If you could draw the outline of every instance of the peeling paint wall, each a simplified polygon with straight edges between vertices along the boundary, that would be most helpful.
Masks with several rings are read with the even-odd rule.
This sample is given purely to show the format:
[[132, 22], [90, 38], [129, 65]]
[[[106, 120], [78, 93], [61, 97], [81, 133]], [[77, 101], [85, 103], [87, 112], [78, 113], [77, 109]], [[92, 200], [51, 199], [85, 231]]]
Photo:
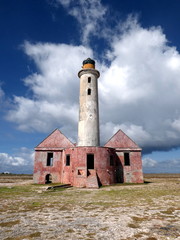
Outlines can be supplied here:
[[[114, 149], [102, 147], [75, 147], [71, 148], [68, 148], [61, 151], [53, 151], [53, 157], [54, 157], [52, 166], [47, 166], [47, 155], [49, 151], [36, 151], [35, 155], [34, 170], [34, 183], [45, 184], [46, 175], [51, 174], [53, 183], [57, 183], [59, 182], [63, 183], [70, 184], [77, 187], [86, 187], [86, 183], [88, 174], [87, 157], [88, 154], [92, 154], [94, 157], [94, 168], [97, 174], [98, 178], [100, 184], [105, 185], [109, 185], [118, 182], [124, 182], [123, 173], [123, 167], [121, 161], [121, 156], [117, 157], [117, 155]], [[66, 157], [68, 154], [70, 157], [70, 165], [66, 166]], [[112, 161], [110, 162], [111, 157]]]
[[130, 165], [128, 166], [125, 165], [124, 156], [124, 152], [128, 152], [123, 150], [123, 151], [118, 150], [117, 155], [123, 167], [123, 176], [124, 174], [123, 182], [128, 183], [143, 183], [143, 177], [142, 166], [141, 151], [129, 151], [130, 161]]
[[[34, 183], [45, 184], [46, 175], [51, 174], [53, 183], [57, 183], [59, 182], [63, 183], [70, 184], [77, 187], [86, 187], [88, 172], [87, 155], [89, 154], [93, 155], [94, 160], [93, 165], [98, 177], [99, 183], [103, 185], [108, 185], [119, 182], [120, 183], [142, 183], [143, 181], [142, 165], [141, 154], [141, 149], [133, 147], [133, 149], [127, 148], [95, 147], [76, 147], [58, 148], [48, 147], [48, 137], [46, 140], [45, 146], [41, 144], [41, 146], [36, 148], [35, 154], [34, 171]], [[47, 166], [47, 156], [49, 152], [53, 152], [53, 166]], [[125, 165], [124, 153], [129, 153], [129, 165]], [[67, 166], [67, 156], [69, 156], [69, 163]], [[113, 146], [113, 139], [110, 140]], [[128, 145], [128, 140], [124, 139]], [[52, 139], [50, 136], [50, 143]]]
[[49, 174], [51, 174], [52, 178], [52, 182], [61, 182], [60, 174], [62, 167], [62, 151], [53, 151], [53, 165], [51, 166], [47, 166], [47, 153], [51, 151], [37, 151], [35, 152], [34, 169], [34, 176], [33, 174], [34, 183], [43, 184], [45, 184], [46, 175]]
[[108, 185], [115, 182], [115, 166], [110, 166], [110, 155], [113, 155], [115, 159], [115, 153], [113, 149], [106, 148], [102, 147], [77, 147], [75, 148], [69, 148], [64, 151], [65, 155], [70, 155], [71, 157], [71, 166], [64, 166], [63, 168], [63, 172], [62, 181], [68, 183], [68, 182], [75, 186], [80, 187], [85, 187], [86, 185], [87, 173], [88, 169], [87, 162], [87, 154], [93, 154], [94, 156], [94, 168], [102, 185]]

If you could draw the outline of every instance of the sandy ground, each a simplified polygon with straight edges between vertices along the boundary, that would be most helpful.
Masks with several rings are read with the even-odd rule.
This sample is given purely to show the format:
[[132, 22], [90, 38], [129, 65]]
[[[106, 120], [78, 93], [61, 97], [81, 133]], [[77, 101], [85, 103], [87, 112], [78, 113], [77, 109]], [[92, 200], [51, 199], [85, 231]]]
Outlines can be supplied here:
[[[180, 185], [179, 178], [175, 179], [154, 179], [151, 183], [142, 185], [114, 186], [102, 188], [98, 190], [70, 188], [62, 191], [46, 191], [47, 186], [36, 186], [32, 185], [32, 180], [18, 181], [14, 183], [0, 183], [1, 196], [0, 213], [0, 239], [10, 240], [31, 239], [70, 239], [74, 240], [78, 239], [127, 240], [143, 239], [150, 240], [180, 240], [180, 206], [179, 195]], [[27, 192], [28, 186], [32, 190]]]

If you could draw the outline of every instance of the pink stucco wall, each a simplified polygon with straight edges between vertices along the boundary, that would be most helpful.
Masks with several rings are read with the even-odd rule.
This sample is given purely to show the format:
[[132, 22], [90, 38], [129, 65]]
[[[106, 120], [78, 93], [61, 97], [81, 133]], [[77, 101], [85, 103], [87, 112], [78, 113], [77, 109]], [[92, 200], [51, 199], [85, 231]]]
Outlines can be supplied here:
[[[130, 152], [130, 166], [124, 166], [124, 152], [118, 151], [117, 153], [114, 149], [102, 147], [75, 147], [73, 148], [67, 148], [62, 151], [58, 151], [54, 152], [54, 157], [53, 166], [46, 166], [47, 152], [36, 151], [35, 155], [34, 174], [34, 182], [44, 184], [46, 175], [51, 173], [53, 182], [60, 182], [70, 184], [74, 186], [81, 187], [86, 187], [87, 171], [87, 154], [94, 154], [94, 168], [98, 176], [99, 180], [102, 185], [109, 185], [117, 182], [121, 182], [142, 183], [143, 181], [142, 167], [141, 156], [141, 152], [133, 151], [135, 152]], [[70, 166], [66, 166], [66, 154], [70, 155]], [[113, 156], [114, 164], [113, 166], [110, 166], [110, 156]]]
[[130, 166], [125, 166], [124, 161], [124, 151], [117, 150], [117, 155], [122, 165], [123, 171], [123, 182], [128, 183], [143, 183], [143, 179], [142, 164], [141, 155], [141, 151], [131, 151], [129, 152], [130, 156]]
[[[113, 149], [101, 147], [78, 147], [74, 148], [69, 148], [65, 149], [64, 154], [70, 154], [71, 158], [71, 166], [67, 167], [68, 166], [64, 166], [64, 170], [62, 176], [62, 182], [68, 182], [75, 186], [79, 186], [84, 187], [86, 186], [87, 170], [87, 154], [94, 154], [94, 169], [95, 169], [100, 181], [102, 185], [108, 185], [115, 182], [114, 175], [114, 170], [115, 166], [110, 166], [110, 155], [114, 155], [115, 153]], [[81, 175], [78, 174], [78, 171], [80, 171]]]
[[[143, 182], [142, 164], [141, 155], [141, 149], [128, 137], [122, 131], [118, 131], [108, 142], [104, 147], [77, 147], [68, 140], [59, 130], [56, 130], [50, 135], [35, 148], [34, 173], [34, 183], [44, 184], [47, 175], [51, 174], [52, 178], [52, 182], [57, 183], [65, 183], [70, 184], [77, 187], [86, 187], [87, 179], [88, 175], [87, 162], [87, 154], [94, 154], [94, 169], [98, 177], [99, 183], [103, 185], [109, 185], [118, 182], [141, 183]], [[48, 152], [53, 152], [53, 166], [47, 166], [47, 158]], [[128, 152], [130, 157], [130, 165], [125, 167], [124, 161], [124, 152]], [[70, 155], [70, 166], [66, 166], [66, 155]], [[113, 158], [113, 165], [110, 165], [110, 157]]]
[[34, 181], [35, 183], [44, 184], [45, 184], [45, 178], [47, 174], [51, 174], [52, 176], [52, 181], [55, 182], [61, 182], [60, 173], [60, 172], [62, 168], [61, 160], [62, 156], [62, 151], [54, 151], [53, 153], [54, 157], [53, 162], [53, 166], [47, 166], [47, 152], [49, 151], [37, 151], [35, 152], [34, 167], [34, 176], [33, 174]]

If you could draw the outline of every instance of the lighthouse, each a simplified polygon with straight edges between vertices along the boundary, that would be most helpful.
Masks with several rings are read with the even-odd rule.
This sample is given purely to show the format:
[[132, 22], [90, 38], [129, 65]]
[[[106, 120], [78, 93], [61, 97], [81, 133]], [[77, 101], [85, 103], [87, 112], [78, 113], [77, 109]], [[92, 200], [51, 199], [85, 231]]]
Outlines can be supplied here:
[[100, 142], [99, 131], [99, 117], [98, 96], [98, 79], [100, 75], [99, 71], [95, 69], [95, 61], [89, 58], [85, 60], [84, 59], [82, 69], [79, 71], [78, 76], [80, 79], [80, 83], [79, 104], [79, 113], [78, 134], [78, 146], [99, 146]]
[[41, 184], [50, 183], [60, 183], [69, 184], [76, 187], [98, 188], [102, 185], [108, 185], [118, 183], [143, 183], [143, 179], [141, 153], [141, 148], [120, 129], [108, 140], [104, 146], [100, 146], [98, 95], [98, 79], [100, 75], [99, 71], [95, 67], [95, 61], [89, 58], [87, 58], [83, 63], [82, 69], [77, 73], [80, 80], [79, 105], [78, 139], [77, 143], [72, 143], [59, 129], [55, 129], [54, 131], [35, 147], [34, 172], [33, 178], [35, 183]]

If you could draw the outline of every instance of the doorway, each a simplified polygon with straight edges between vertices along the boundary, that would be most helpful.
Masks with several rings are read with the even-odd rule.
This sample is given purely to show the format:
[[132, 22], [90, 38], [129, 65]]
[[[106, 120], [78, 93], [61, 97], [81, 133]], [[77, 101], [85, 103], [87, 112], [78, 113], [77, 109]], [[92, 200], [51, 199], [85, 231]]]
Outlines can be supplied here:
[[87, 154], [87, 176], [91, 175], [91, 174], [90, 170], [94, 169], [94, 154]]
[[52, 178], [51, 174], [47, 174], [45, 178], [45, 184], [53, 183], [52, 182]]

